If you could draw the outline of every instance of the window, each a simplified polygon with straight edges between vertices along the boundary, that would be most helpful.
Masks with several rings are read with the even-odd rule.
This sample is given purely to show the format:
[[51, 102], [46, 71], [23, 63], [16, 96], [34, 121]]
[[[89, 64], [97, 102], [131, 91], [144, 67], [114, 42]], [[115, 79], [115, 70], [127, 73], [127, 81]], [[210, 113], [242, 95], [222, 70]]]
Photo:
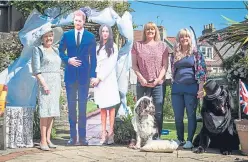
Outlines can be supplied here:
[[206, 57], [210, 59], [212, 59], [212, 48], [210, 47], [205, 48], [207, 49], [207, 52]]
[[207, 59], [213, 59], [213, 48], [212, 47], [202, 46], [201, 45], [201, 50], [206, 60]]
[[205, 58], [206, 52], [206, 48], [205, 47], [201, 47], [201, 50]]
[[214, 73], [218, 73], [218, 68], [212, 68], [212, 71], [210, 72]]

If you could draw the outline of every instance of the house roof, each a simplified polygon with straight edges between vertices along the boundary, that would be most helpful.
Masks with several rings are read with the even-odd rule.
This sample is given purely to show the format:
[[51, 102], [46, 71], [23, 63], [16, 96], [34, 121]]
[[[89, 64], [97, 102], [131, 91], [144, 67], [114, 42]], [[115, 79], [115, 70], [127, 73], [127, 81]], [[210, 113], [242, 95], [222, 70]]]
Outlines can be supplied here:
[[[213, 47], [213, 61], [206, 60], [206, 63], [208, 67], [222, 67], [223, 65], [223, 60], [233, 55], [238, 47], [238, 44], [236, 44], [233, 46], [232, 46], [229, 44], [224, 47], [223, 46], [225, 42], [223, 39], [225, 37], [229, 34], [228, 29], [228, 27], [209, 33], [207, 33], [203, 35], [198, 38], [198, 45], [206, 46], [210, 46]], [[221, 48], [222, 46], [222, 50]]]
[[141, 41], [142, 40], [143, 32], [142, 30], [134, 30], [134, 42], [139, 41]]
[[[165, 41], [170, 48], [169, 49], [169, 53], [172, 53], [173, 51], [173, 47], [176, 41], [176, 38], [174, 37], [166, 37], [166, 39], [164, 39], [164, 43]], [[139, 41], [141, 41], [142, 40], [143, 32], [142, 30], [134, 30], [134, 42]]]
[[167, 37], [167, 38], [172, 45], [174, 45], [176, 42], [176, 37]]

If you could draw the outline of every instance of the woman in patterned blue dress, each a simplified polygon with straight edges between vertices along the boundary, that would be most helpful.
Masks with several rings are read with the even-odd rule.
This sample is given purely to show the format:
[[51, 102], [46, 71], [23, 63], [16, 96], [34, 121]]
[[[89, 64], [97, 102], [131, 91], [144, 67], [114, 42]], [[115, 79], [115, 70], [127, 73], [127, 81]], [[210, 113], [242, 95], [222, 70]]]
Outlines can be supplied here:
[[41, 38], [37, 40], [37, 46], [34, 48], [32, 58], [32, 67], [33, 73], [37, 79], [38, 83], [38, 100], [40, 119], [40, 125], [41, 135], [40, 148], [46, 151], [51, 150], [48, 148], [56, 148], [56, 146], [51, 143], [50, 139], [52, 126], [53, 122], [53, 118], [60, 116], [60, 111], [59, 102], [61, 86], [61, 78], [60, 73], [61, 61], [58, 50], [53, 44], [57, 43], [60, 39], [63, 33], [62, 29], [58, 27], [52, 29], [51, 26], [45, 26], [41, 32]]

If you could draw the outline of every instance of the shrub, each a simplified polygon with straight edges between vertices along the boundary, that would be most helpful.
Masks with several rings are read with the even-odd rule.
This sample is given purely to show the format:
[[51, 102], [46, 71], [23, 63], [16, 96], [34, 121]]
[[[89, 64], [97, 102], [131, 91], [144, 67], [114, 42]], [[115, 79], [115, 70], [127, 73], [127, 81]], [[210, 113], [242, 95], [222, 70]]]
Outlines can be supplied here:
[[128, 92], [126, 96], [127, 98], [127, 106], [129, 106], [130, 107], [132, 112], [134, 112], [135, 100], [135, 96], [132, 92]]
[[174, 118], [174, 114], [172, 106], [171, 93], [171, 87], [169, 84], [167, 87], [166, 85], [166, 90], [165, 94], [166, 93], [165, 95], [163, 109], [163, 118], [166, 119], [172, 119]]
[[5, 53], [0, 53], [0, 72], [1, 72], [9, 66], [10, 62], [9, 56], [4, 54]]
[[34, 113], [33, 128], [33, 138], [36, 139], [40, 139], [40, 125], [39, 110], [39, 106], [36, 106], [36, 109]]
[[9, 38], [8, 36], [6, 40], [5, 38], [5, 41], [0, 44], [0, 51], [3, 51], [3, 55], [4, 54], [9, 57], [10, 60], [14, 60], [19, 57], [22, 51], [23, 47], [18, 37], [18, 33], [16, 32], [12, 32], [14, 33], [10, 33]]
[[[242, 51], [228, 58], [224, 61], [224, 66], [227, 71], [227, 75], [228, 85], [229, 90], [232, 94], [234, 103], [234, 109], [232, 109], [232, 115], [234, 118], [238, 118], [239, 117], [238, 114], [239, 106], [238, 89], [239, 80], [240, 78], [242, 82], [247, 83], [248, 83], [248, 54], [247, 56], [248, 50], [244, 50], [246, 51]], [[247, 115], [242, 112], [242, 110], [241, 109], [242, 115], [242, 119], [247, 119], [248, 117]]]
[[115, 132], [114, 140], [116, 144], [128, 144], [132, 138], [135, 138], [136, 134], [133, 127], [132, 122], [132, 116], [130, 115], [126, 116], [128, 117], [117, 118], [114, 126], [114, 134]]
[[[128, 144], [131, 140], [131, 139], [135, 138], [136, 134], [133, 127], [132, 123], [132, 119], [133, 115], [130, 114], [126, 117], [124, 116], [120, 118], [116, 118], [115, 124], [114, 127], [114, 132], [115, 134], [114, 139], [115, 143], [120, 144]], [[135, 101], [135, 97], [133, 93], [132, 92], [128, 92], [126, 96], [127, 98], [127, 106], [129, 106], [130, 107], [132, 112], [134, 111]]]
[[13, 61], [20, 56], [22, 50], [22, 46], [18, 38], [18, 37], [17, 33], [8, 33], [6, 39], [4, 37], [4, 41], [1, 41], [0, 44], [0, 52], [1, 50], [0, 57], [0, 72], [7, 68], [10, 64]]

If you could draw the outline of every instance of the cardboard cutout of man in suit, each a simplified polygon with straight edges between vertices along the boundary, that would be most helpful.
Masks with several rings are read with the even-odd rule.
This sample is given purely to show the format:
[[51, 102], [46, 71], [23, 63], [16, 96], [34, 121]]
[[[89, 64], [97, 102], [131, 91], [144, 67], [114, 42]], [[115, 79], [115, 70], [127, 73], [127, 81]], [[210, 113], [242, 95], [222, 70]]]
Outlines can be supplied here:
[[60, 43], [59, 50], [61, 58], [65, 64], [65, 75], [64, 79], [66, 87], [67, 96], [68, 104], [69, 117], [70, 129], [70, 139], [68, 142], [69, 145], [75, 145], [77, 142], [77, 134], [76, 129], [77, 117], [76, 104], [78, 100], [78, 133], [79, 141], [80, 145], [88, 145], [88, 142], [86, 140], [86, 111], [87, 99], [90, 81], [94, 81], [96, 78], [95, 67], [96, 69], [96, 43], [95, 36], [84, 28], [86, 17], [85, 13], [80, 10], [74, 12], [74, 29], [68, 31], [64, 33], [63, 37]]

